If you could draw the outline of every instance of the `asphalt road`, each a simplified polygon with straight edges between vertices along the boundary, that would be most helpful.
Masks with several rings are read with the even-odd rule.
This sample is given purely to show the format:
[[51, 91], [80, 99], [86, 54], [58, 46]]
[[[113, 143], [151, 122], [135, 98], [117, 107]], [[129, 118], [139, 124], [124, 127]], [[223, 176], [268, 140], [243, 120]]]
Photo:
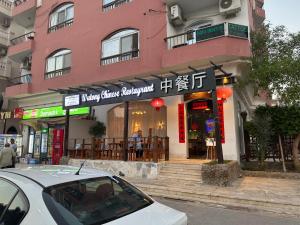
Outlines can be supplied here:
[[196, 203], [160, 198], [156, 198], [156, 200], [175, 209], [185, 212], [188, 216], [188, 225], [300, 225], [300, 218], [292, 218], [285, 215], [280, 215], [263, 212], [255, 211], [249, 211], [241, 209], [240, 210], [227, 208], [220, 206], [200, 204]]

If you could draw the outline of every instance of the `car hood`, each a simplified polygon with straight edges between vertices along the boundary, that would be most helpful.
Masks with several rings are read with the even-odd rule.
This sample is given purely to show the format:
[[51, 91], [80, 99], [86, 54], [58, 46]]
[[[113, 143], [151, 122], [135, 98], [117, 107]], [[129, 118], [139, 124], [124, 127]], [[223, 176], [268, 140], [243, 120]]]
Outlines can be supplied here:
[[153, 204], [143, 209], [111, 222], [104, 224], [107, 225], [187, 225], [187, 218], [186, 214], [178, 211], [166, 206], [156, 202], [153, 203]]

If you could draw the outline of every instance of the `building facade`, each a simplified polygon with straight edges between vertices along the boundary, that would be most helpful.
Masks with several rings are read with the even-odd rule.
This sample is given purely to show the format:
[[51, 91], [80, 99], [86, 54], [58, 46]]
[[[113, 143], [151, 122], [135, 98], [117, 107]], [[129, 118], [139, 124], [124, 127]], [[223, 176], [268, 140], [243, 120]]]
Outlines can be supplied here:
[[[63, 97], [59, 92], [105, 90], [133, 80], [142, 80], [154, 75], [161, 76], [168, 74], [184, 74], [192, 68], [201, 69], [211, 67], [210, 61], [223, 65], [224, 72], [231, 73], [237, 78], [245, 76], [250, 67], [249, 60], [251, 53], [250, 35], [264, 20], [263, 0], [205, 0], [201, 1], [187, 0], [167, 0], [163, 2], [159, 0], [93, 0], [85, 1], [75, 0], [71, 1], [59, 0], [15, 0], [12, 10], [11, 37], [8, 53], [9, 60], [20, 65], [20, 82], [6, 88], [5, 96], [13, 106], [23, 108], [26, 113], [31, 113], [31, 118], [21, 121], [24, 146], [35, 146], [42, 145], [42, 138], [35, 142], [32, 135], [42, 136], [42, 129], [51, 129], [64, 131], [63, 113], [59, 116], [50, 110], [63, 105]], [[130, 102], [128, 132], [130, 137], [141, 129], [143, 136], [169, 136], [170, 158], [207, 158], [207, 138], [210, 138], [210, 133], [207, 129], [212, 110], [210, 92], [188, 94], [180, 94], [163, 98], [165, 103], [159, 111], [150, 106], [151, 99], [143, 99]], [[241, 111], [251, 115], [251, 110], [258, 104], [263, 103], [262, 99], [255, 97], [251, 86], [244, 89], [236, 88], [225, 80], [220, 78], [219, 87], [230, 87], [234, 93], [221, 101], [222, 115], [222, 136], [224, 159], [238, 160], [243, 152], [243, 132]], [[106, 138], [119, 138], [123, 135], [124, 105], [117, 102], [111, 104], [91, 107], [92, 117], [104, 123], [107, 129]], [[72, 138], [91, 138], [88, 129], [95, 121], [88, 120], [85, 115], [79, 114], [70, 119], [70, 134]], [[39, 109], [52, 112], [38, 118], [36, 113]], [[51, 131], [53, 136], [58, 131]], [[26, 147], [27, 151], [31, 152], [30, 147]], [[48, 142], [47, 149], [52, 148]], [[179, 114], [184, 116], [181, 120]], [[222, 75], [217, 72], [216, 76]]]

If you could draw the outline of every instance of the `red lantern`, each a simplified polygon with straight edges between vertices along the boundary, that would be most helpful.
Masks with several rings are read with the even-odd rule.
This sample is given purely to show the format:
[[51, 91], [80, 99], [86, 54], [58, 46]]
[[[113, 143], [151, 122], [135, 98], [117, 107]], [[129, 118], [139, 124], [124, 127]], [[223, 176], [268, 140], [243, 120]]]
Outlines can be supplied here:
[[221, 88], [217, 88], [217, 97], [218, 99], [222, 99], [226, 100], [228, 98], [232, 96], [233, 92], [232, 88], [228, 87], [219, 87]]
[[161, 110], [159, 109], [165, 105], [163, 104], [165, 104], [163, 99], [159, 98], [154, 98], [151, 102], [151, 106], [154, 107], [157, 111]]

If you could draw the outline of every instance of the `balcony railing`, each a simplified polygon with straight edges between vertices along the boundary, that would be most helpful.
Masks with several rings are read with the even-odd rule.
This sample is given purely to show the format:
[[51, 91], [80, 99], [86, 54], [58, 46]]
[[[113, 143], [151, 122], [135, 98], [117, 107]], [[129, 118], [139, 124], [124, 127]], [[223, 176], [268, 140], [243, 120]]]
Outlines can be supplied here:
[[50, 33], [65, 27], [71, 26], [73, 23], [73, 17], [72, 19], [65, 21], [49, 28], [48, 29], [48, 33]]
[[126, 3], [130, 2], [130, 0], [116, 0], [112, 2], [104, 5], [103, 5], [102, 9], [103, 7], [103, 11], [108, 11], [114, 8], [116, 8]]
[[71, 68], [72, 67], [67, 67], [65, 68], [53, 71], [47, 72], [45, 74], [45, 79], [50, 79], [62, 76], [65, 74], [70, 72]]
[[1, 43], [5, 43], [7, 46], [9, 42], [9, 33], [0, 29], [0, 41]]
[[236, 37], [239, 38], [248, 39], [249, 35], [248, 27], [243, 25], [236, 24], [230, 23], [224, 23], [216, 25], [207, 27], [196, 30], [190, 31], [173, 36], [166, 38], [165, 40], [167, 43], [168, 49], [178, 48], [184, 46], [196, 44], [196, 43], [205, 41], [209, 40], [226, 36]]
[[12, 45], [16, 45], [23, 42], [30, 40], [33, 40], [34, 38], [35, 32], [32, 31], [32, 32], [27, 33], [23, 35], [17, 37], [10, 40], [11, 44]]
[[12, 6], [12, 2], [11, 2], [7, 0], [0, 0], [0, 4], [2, 8], [3, 7], [10, 10]]
[[32, 82], [32, 75], [30, 74], [27, 74], [23, 75], [9, 79], [9, 84], [10, 86], [23, 84], [27, 84]]
[[134, 51], [127, 52], [120, 54], [107, 57], [102, 58], [101, 61], [101, 65], [105, 65], [112, 64], [123, 61], [127, 61], [132, 59], [134, 58], [138, 58], [139, 56], [139, 50], [132, 50]]

